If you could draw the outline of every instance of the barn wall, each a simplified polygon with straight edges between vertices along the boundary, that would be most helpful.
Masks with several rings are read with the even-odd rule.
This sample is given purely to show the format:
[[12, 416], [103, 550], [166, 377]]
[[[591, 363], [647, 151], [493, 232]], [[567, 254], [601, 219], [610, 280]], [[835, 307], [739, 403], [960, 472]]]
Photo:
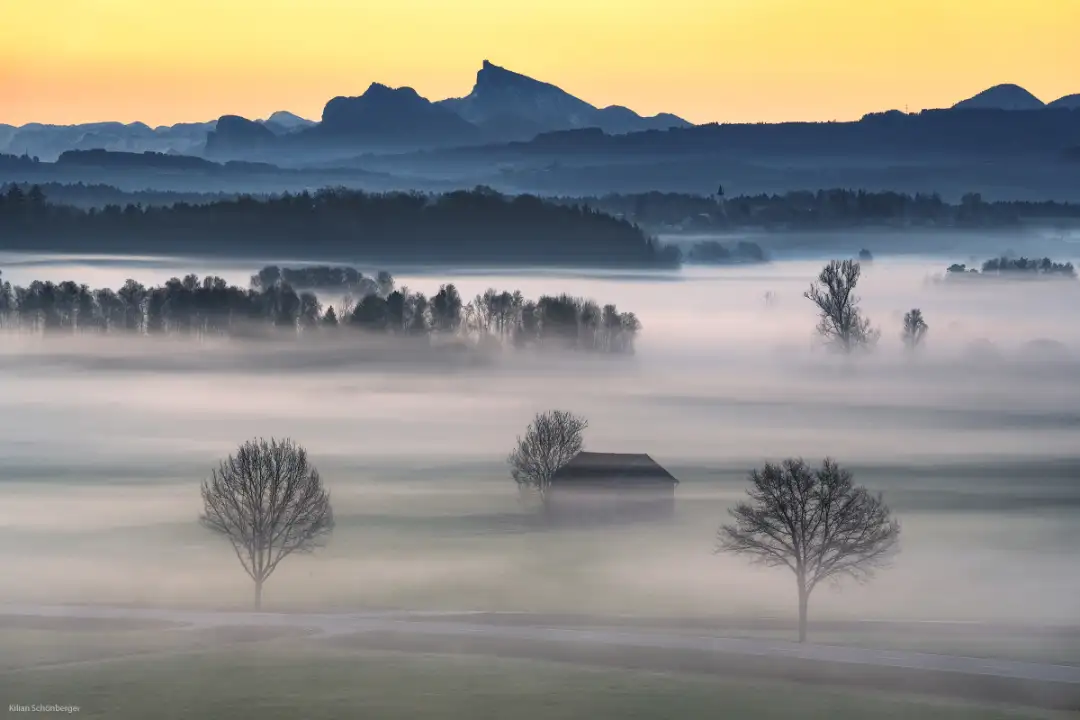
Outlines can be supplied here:
[[642, 487], [580, 486], [557, 486], [553, 488], [548, 510], [556, 519], [572, 522], [596, 522], [670, 519], [674, 511], [674, 485], [666, 483]]

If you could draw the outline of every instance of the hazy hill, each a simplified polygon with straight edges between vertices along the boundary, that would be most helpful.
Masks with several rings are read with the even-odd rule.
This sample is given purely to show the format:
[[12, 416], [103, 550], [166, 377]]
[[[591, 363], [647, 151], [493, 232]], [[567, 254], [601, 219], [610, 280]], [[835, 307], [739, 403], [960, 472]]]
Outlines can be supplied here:
[[304, 118], [287, 111], [277, 111], [261, 122], [270, 129], [279, 134], [283, 132], [288, 132], [316, 125], [315, 121]]
[[477, 157], [510, 161], [519, 157], [572, 155], [576, 158], [607, 156], [692, 155], [715, 152], [729, 157], [797, 157], [846, 156], [910, 158], [921, 154], [960, 157], [1005, 157], [1030, 154], [1051, 158], [1063, 149], [1080, 143], [1080, 110], [1050, 109], [1038, 112], [1013, 112], [995, 109], [964, 108], [951, 110], [930, 110], [915, 114], [895, 112], [872, 114], [853, 122], [753, 124], [716, 124], [614, 135], [591, 128], [542, 134], [529, 141], [443, 151], [442, 156]]
[[616, 106], [600, 109], [566, 92], [558, 87], [500, 67], [485, 60], [477, 74], [475, 85], [468, 96], [443, 100], [437, 104], [453, 111], [469, 122], [482, 128], [490, 139], [528, 139], [542, 132], [590, 127], [599, 127], [610, 133], [622, 133], [653, 129], [690, 126], [688, 122], [671, 114], [643, 117], [625, 107]]
[[1080, 92], [1062, 97], [1048, 104], [1047, 107], [1051, 108], [1080, 109]]
[[230, 155], [238, 151], [253, 151], [272, 148], [277, 137], [273, 131], [263, 123], [249, 120], [239, 116], [228, 115], [220, 117], [214, 129], [207, 133], [205, 147], [206, 156]]
[[0, 183], [33, 184], [63, 183], [68, 184], [108, 184], [126, 192], [161, 191], [196, 193], [259, 194], [303, 191], [321, 187], [348, 187], [373, 191], [406, 190], [444, 190], [455, 185], [414, 176], [404, 180], [386, 173], [372, 172], [359, 168], [293, 169], [260, 162], [242, 161], [215, 162], [198, 156], [151, 152], [132, 153], [101, 150], [65, 151], [55, 162], [37, 162], [29, 158], [0, 154]]
[[71, 125], [54, 125], [31, 123], [5, 131], [0, 130], [0, 152], [36, 156], [44, 160], [53, 160], [66, 150], [81, 149], [102, 149], [133, 152], [147, 151], [193, 153], [201, 152], [208, 131], [214, 128], [215, 123], [179, 123], [175, 125], [152, 128], [143, 123], [100, 122]]
[[274, 172], [280, 169], [270, 164], [242, 162], [217, 163], [198, 157], [147, 151], [140, 153], [119, 152], [95, 149], [82, 151], [65, 151], [56, 161], [57, 166], [74, 166], [108, 168], [130, 168], [209, 171], [221, 170]]
[[[107, 122], [58, 125], [31, 123], [18, 127], [0, 124], [0, 153], [27, 154], [49, 161], [55, 160], [63, 151], [99, 149], [126, 152], [173, 152], [183, 154], [202, 154], [209, 133], [215, 132], [218, 120], [206, 122], [182, 123], [152, 127], [140, 122], [132, 123]], [[284, 134], [314, 123], [287, 112], [277, 112], [259, 124], [276, 134]], [[237, 115], [224, 116], [237, 120]]]
[[372, 146], [389, 145], [433, 146], [481, 140], [482, 135], [478, 128], [453, 112], [428, 100], [409, 87], [394, 88], [378, 83], [372, 83], [364, 94], [358, 97], [335, 97], [326, 104], [320, 123], [296, 135], [305, 141], [330, 141]]
[[990, 88], [979, 93], [972, 97], [957, 103], [952, 108], [957, 109], [990, 109], [1013, 110], [1037, 110], [1045, 107], [1045, 103], [1022, 87], [1014, 84], [1002, 84]]
[[369, 156], [358, 159], [360, 166], [370, 170], [458, 180], [464, 187], [484, 183], [508, 192], [578, 195], [614, 192], [637, 193], [653, 190], [700, 193], [713, 192], [720, 183], [739, 193], [784, 192], [802, 187], [855, 187], [916, 193], [939, 192], [952, 200], [969, 191], [996, 199], [1077, 201], [1080, 197], [1080, 178], [1062, 156], [1064, 149], [1080, 145], [1080, 110], [1054, 109], [1021, 112], [989, 109], [950, 109], [908, 114], [897, 112], [874, 114], [853, 122], [756, 124], [717, 124], [615, 135], [591, 128], [542, 134], [531, 140], [381, 157]]

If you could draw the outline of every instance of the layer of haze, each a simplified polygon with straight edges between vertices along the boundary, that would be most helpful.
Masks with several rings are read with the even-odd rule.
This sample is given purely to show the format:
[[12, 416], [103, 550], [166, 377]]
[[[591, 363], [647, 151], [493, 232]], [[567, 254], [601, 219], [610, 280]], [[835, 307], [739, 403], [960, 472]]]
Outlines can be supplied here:
[[[658, 278], [569, 275], [413, 277], [398, 280], [430, 294], [441, 281], [456, 280], [466, 299], [488, 287], [581, 294], [637, 312], [645, 327], [633, 359], [586, 359], [509, 353], [474, 367], [368, 339], [284, 344], [78, 337], [52, 340], [5, 335], [0, 353], [0, 562], [6, 577], [0, 600], [137, 602], [244, 607], [251, 588], [228, 547], [198, 527], [198, 484], [218, 459], [252, 436], [291, 436], [308, 447], [331, 491], [339, 527], [324, 552], [287, 559], [266, 587], [266, 607], [475, 609], [658, 614], [792, 614], [794, 585], [785, 571], [756, 568], [739, 558], [711, 555], [715, 529], [744, 488], [747, 469], [792, 454], [817, 462], [826, 453], [853, 467], [859, 481], [884, 494], [903, 524], [902, 554], [872, 584], [817, 591], [814, 616], [1080, 623], [1080, 577], [1075, 552], [1080, 537], [1077, 428], [1080, 423], [1080, 328], [1075, 321], [1080, 282], [955, 287], [926, 284], [936, 261], [879, 261], [867, 270], [862, 291], [867, 312], [885, 333], [877, 355], [849, 366], [810, 348], [814, 314], [801, 294], [821, 265], [782, 262], [756, 269], [692, 270]], [[532, 530], [502, 460], [534, 412], [557, 406], [588, 416], [587, 449], [649, 453], [680, 478], [673, 525], [543, 532]], [[201, 267], [150, 260], [136, 267], [69, 259], [50, 263], [8, 257], [3, 275], [14, 283], [67, 278], [116, 287], [129, 275], [151, 283], [194, 268], [244, 282], [255, 266]], [[904, 361], [897, 337], [902, 311], [921, 306], [932, 328], [925, 354], [914, 364]], [[1034, 353], [1024, 344], [1041, 338], [1059, 341], [1070, 355]], [[1000, 354], [970, 352], [970, 342], [992, 340]]]
[[1047, 102], [1077, 91], [1080, 52], [1074, 38], [1080, 15], [1076, 0], [904, 0], [673, 0], [660, 4], [647, 0], [514, 2], [486, 0], [402, 0], [392, 3], [300, 0], [55, 0], [45, 3], [3, 2], [4, 23], [0, 24], [0, 123], [70, 123], [109, 120], [142, 121], [152, 125], [209, 120], [230, 112], [256, 118], [284, 108], [317, 119], [329, 97], [362, 93], [371, 81], [411, 86], [431, 100], [467, 94], [482, 58], [552, 83], [597, 105], [622, 104], [642, 113], [675, 112], [694, 122], [854, 119], [869, 111], [949, 106], [996, 83], [1020, 83]]

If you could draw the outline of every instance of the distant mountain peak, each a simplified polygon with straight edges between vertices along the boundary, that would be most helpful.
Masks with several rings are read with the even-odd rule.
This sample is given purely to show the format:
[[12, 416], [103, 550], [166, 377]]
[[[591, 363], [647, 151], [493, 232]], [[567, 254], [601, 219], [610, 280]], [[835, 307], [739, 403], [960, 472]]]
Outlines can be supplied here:
[[502, 67], [485, 59], [477, 73], [475, 85], [466, 97], [441, 100], [438, 104], [456, 113], [464, 119], [503, 139], [529, 139], [540, 133], [594, 127], [615, 133], [690, 125], [685, 120], [667, 114], [645, 119], [631, 110], [618, 106], [601, 109], [568, 93], [557, 86]]
[[318, 135], [335, 134], [373, 142], [377, 140], [414, 141], [420, 145], [471, 140], [479, 135], [478, 129], [455, 113], [422, 97], [411, 87], [395, 88], [373, 81], [360, 97], [334, 97], [324, 107], [321, 124], [310, 129]]
[[1045, 108], [1045, 103], [1024, 88], [1015, 84], [1007, 83], [994, 86], [954, 105], [954, 109], [990, 109], [1013, 110], [1033, 110]]
[[487, 60], [484, 60], [481, 68], [477, 73], [475, 86], [473, 92], [475, 93], [477, 88], [492, 85], [518, 84], [540, 88], [548, 88], [563, 93], [564, 91], [549, 83], [543, 82], [494, 64]]

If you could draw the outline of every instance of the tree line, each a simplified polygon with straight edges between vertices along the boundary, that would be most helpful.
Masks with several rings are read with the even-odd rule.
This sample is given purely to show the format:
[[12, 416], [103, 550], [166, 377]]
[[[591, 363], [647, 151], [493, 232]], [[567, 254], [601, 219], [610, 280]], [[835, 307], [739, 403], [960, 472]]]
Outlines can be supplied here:
[[[128, 204], [143, 205], [170, 205], [179, 202], [198, 204], [222, 200], [236, 199], [243, 194], [238, 192], [193, 192], [147, 189], [135, 191], [122, 190], [116, 186], [103, 183], [85, 183], [81, 181], [72, 183], [52, 182], [26, 183], [13, 183], [0, 185], [0, 195], [6, 195], [12, 187], [17, 187], [22, 193], [29, 193], [34, 186], [38, 187], [50, 202], [84, 208], [96, 207], [100, 208], [109, 205], [123, 206]], [[0, 169], [3, 169], [3, 156], [0, 154]]]
[[948, 203], [938, 194], [857, 191], [837, 188], [814, 191], [796, 191], [780, 194], [761, 194], [730, 197], [654, 192], [635, 194], [617, 194], [581, 198], [561, 197], [556, 202], [571, 205], [584, 205], [631, 221], [645, 228], [679, 228], [686, 231], [738, 227], [773, 227], [832, 228], [870, 224], [936, 227], [985, 227], [1010, 226], [1033, 220], [1080, 219], [1080, 204], [1059, 202], [985, 201], [979, 193], [965, 194], [958, 203]]
[[521, 292], [490, 289], [465, 302], [454, 284], [443, 284], [432, 297], [397, 286], [390, 273], [380, 272], [374, 278], [360, 277], [336, 306], [323, 304], [313, 291], [298, 291], [280, 277], [262, 285], [265, 271], [254, 277], [252, 287], [240, 288], [217, 276], [172, 278], [162, 285], [149, 287], [129, 278], [120, 289], [94, 288], [71, 281], [35, 281], [22, 288], [0, 278], [0, 327], [40, 333], [123, 333], [143, 335], [243, 336], [258, 328], [269, 328], [301, 334], [344, 328], [383, 334], [428, 337], [438, 336], [521, 347], [533, 346], [619, 354], [632, 354], [641, 323], [632, 312], [621, 312], [614, 304], [601, 305], [591, 300], [565, 295], [544, 295], [535, 300], [526, 299]]
[[509, 264], [646, 267], [677, 266], [681, 258], [677, 248], [664, 246], [631, 223], [586, 206], [555, 204], [530, 195], [505, 196], [485, 188], [434, 195], [412, 192], [378, 193], [333, 189], [260, 198], [245, 196], [196, 204], [180, 202], [162, 206], [127, 204], [85, 209], [52, 202], [37, 185], [27, 190], [11, 184], [0, 197], [0, 225], [5, 249], [127, 253], [242, 254], [303, 254], [309, 258], [362, 256], [369, 262]]
[[969, 268], [964, 264], [953, 264], [947, 268], [946, 278], [955, 277], [1043, 277], [1076, 278], [1078, 273], [1071, 262], [1058, 263], [1047, 257], [1041, 259], [1024, 257], [1014, 258], [1004, 256], [985, 261], [981, 267], [981, 271], [975, 268]]
[[739, 241], [729, 247], [717, 241], [711, 240], [706, 240], [693, 243], [686, 255], [687, 263], [707, 264], [763, 263], [768, 259], [763, 249], [756, 243], [745, 241]]

